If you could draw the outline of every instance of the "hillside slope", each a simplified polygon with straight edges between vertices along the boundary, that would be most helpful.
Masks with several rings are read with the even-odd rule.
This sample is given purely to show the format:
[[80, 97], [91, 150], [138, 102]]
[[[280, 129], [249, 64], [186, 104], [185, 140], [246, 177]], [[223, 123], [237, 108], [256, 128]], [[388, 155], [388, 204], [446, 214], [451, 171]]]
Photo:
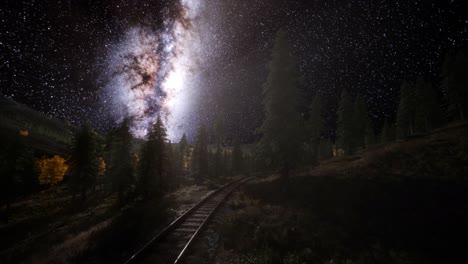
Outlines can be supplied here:
[[274, 176], [256, 180], [246, 186], [240, 200], [232, 208], [237, 211], [221, 224], [221, 245], [218, 251], [218, 263], [225, 263], [224, 259], [240, 259], [269, 260], [264, 263], [340, 263], [344, 264], [395, 263], [405, 264], [414, 263], [458, 263], [465, 259], [468, 215], [468, 180], [467, 176], [468, 156], [468, 123], [457, 123], [436, 131], [429, 135], [409, 139], [405, 141], [378, 145], [352, 156], [339, 157], [324, 161], [318, 166], [291, 178], [288, 192], [284, 192], [281, 180]]
[[383, 177], [398, 178], [402, 177], [417, 178], [458, 179], [468, 177], [468, 122], [461, 122], [452, 124], [448, 126], [434, 131], [430, 134], [410, 138], [404, 141], [401, 141], [377, 145], [351, 156], [339, 157], [321, 162], [319, 166], [311, 169], [310, 174], [318, 176], [331, 175], [341, 177]]

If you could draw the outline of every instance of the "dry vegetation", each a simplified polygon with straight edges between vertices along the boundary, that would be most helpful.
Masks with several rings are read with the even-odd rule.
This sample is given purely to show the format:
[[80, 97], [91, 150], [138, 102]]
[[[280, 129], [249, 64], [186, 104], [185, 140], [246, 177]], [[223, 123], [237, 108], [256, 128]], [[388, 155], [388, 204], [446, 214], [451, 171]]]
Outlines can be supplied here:
[[447, 179], [462, 178], [468, 174], [468, 122], [457, 123], [441, 129], [436, 130], [429, 135], [414, 137], [409, 140], [385, 144], [376, 145], [367, 150], [359, 152], [356, 155], [340, 157], [321, 162], [319, 166], [311, 169], [307, 174], [318, 176], [358, 177], [413, 178], [430, 178]]
[[455, 262], [462, 259], [465, 251], [463, 242], [468, 233], [466, 225], [468, 215], [465, 209], [468, 202], [467, 166], [468, 162], [468, 123], [459, 123], [436, 131], [430, 135], [410, 139], [406, 141], [377, 146], [352, 156], [336, 158], [322, 162], [319, 166], [290, 179], [290, 192], [283, 192], [277, 177], [264, 178], [250, 183], [244, 189], [244, 193], [228, 204], [234, 212], [219, 223], [220, 238], [214, 263], [341, 263], [345, 264], [386, 263], [442, 263]]

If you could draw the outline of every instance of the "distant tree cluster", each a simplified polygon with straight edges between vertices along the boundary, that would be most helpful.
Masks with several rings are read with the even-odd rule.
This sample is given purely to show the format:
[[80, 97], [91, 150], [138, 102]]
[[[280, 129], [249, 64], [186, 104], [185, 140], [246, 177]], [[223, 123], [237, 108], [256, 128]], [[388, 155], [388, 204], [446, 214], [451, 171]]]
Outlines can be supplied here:
[[25, 136], [17, 134], [12, 142], [2, 142], [5, 146], [0, 153], [0, 189], [0, 198], [2, 203], [5, 207], [4, 220], [8, 222], [10, 207], [13, 200], [20, 195], [24, 195], [28, 194], [37, 188], [38, 184], [35, 175], [34, 152], [30, 147]]
[[214, 144], [209, 144], [209, 137], [207, 127], [203, 124], [201, 125], [198, 131], [193, 151], [191, 166], [191, 170], [197, 179], [202, 179], [206, 178], [213, 179], [222, 177], [248, 173], [249, 169], [248, 161], [250, 156], [243, 150], [238, 136], [234, 134], [230, 147], [227, 142], [223, 116], [219, 114], [213, 127], [213, 138]]

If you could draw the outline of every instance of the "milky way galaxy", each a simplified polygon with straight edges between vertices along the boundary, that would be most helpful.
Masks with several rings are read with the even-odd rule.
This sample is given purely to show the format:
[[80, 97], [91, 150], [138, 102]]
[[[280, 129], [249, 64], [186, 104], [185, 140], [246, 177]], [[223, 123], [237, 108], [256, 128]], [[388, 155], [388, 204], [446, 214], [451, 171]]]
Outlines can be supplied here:
[[148, 27], [131, 27], [120, 41], [116, 43], [106, 59], [108, 67], [103, 73], [106, 84], [102, 91], [102, 98], [108, 106], [107, 110], [115, 120], [119, 121], [126, 117], [130, 119], [132, 125], [131, 130], [135, 136], [144, 137], [159, 114], [164, 119], [168, 130], [168, 138], [177, 139], [183, 132], [185, 123], [183, 121], [187, 114], [186, 110], [190, 105], [189, 97], [195, 88], [187, 82], [197, 59], [198, 43], [196, 36], [196, 26], [193, 22], [196, 18], [200, 6], [196, 0], [182, 0], [180, 16], [174, 18], [166, 17], [162, 28], [158, 30]]
[[34, 109], [78, 125], [89, 121], [98, 132], [106, 133], [114, 128], [127, 116], [131, 118], [132, 134], [144, 139], [151, 124], [160, 114], [168, 130], [168, 138], [175, 143], [184, 132], [192, 143], [200, 124], [205, 124], [211, 134], [216, 116], [224, 116], [228, 141], [235, 135], [250, 143], [256, 139], [255, 131], [261, 124], [263, 116], [262, 85], [266, 79], [275, 34], [281, 28], [287, 32], [292, 54], [296, 57], [301, 79], [300, 88], [303, 99], [300, 111], [306, 118], [311, 100], [317, 93], [324, 98], [326, 127], [332, 139], [336, 124], [336, 112], [340, 91], [345, 88], [353, 96], [361, 95], [365, 98], [374, 126], [378, 131], [385, 121], [394, 121], [402, 79], [413, 83], [420, 75], [431, 80], [434, 86], [439, 86], [441, 64], [446, 54], [452, 54], [468, 46], [468, 19], [465, 10], [466, 0], [416, 0], [412, 1], [394, 0], [373, 1], [361, 0], [344, 1], [272, 0], [102, 0], [50, 1], [6, 0], [0, 6], [0, 93]]

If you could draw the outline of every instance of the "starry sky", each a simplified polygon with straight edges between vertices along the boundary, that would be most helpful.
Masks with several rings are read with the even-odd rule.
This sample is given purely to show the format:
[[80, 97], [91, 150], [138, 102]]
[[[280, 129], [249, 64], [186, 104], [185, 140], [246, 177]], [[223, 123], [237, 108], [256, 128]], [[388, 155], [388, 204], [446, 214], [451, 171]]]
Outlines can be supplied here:
[[204, 123], [208, 125], [221, 113], [231, 134], [240, 134], [244, 141], [249, 141], [262, 119], [261, 93], [267, 74], [266, 66], [270, 57], [275, 33], [281, 28], [287, 31], [292, 51], [297, 58], [302, 79], [301, 87], [303, 111], [306, 112], [313, 96], [318, 93], [325, 98], [327, 127], [333, 130], [339, 93], [344, 87], [353, 95], [361, 94], [365, 97], [373, 120], [377, 127], [387, 118], [393, 118], [397, 103], [399, 86], [402, 80], [412, 80], [421, 75], [430, 79], [437, 85], [444, 54], [466, 47], [468, 42], [466, 4], [461, 0], [445, 1], [423, 0], [410, 1], [390, 0], [373, 1], [265, 0], [170, 0], [162, 1], [140, 0], [61, 0], [35, 1], [5, 0], [0, 6], [0, 92], [35, 109], [76, 124], [88, 119], [98, 130], [105, 132], [125, 116], [133, 117], [133, 133], [142, 137], [158, 114], [165, 118], [170, 138], [176, 141], [184, 131], [192, 138], [199, 124]]

